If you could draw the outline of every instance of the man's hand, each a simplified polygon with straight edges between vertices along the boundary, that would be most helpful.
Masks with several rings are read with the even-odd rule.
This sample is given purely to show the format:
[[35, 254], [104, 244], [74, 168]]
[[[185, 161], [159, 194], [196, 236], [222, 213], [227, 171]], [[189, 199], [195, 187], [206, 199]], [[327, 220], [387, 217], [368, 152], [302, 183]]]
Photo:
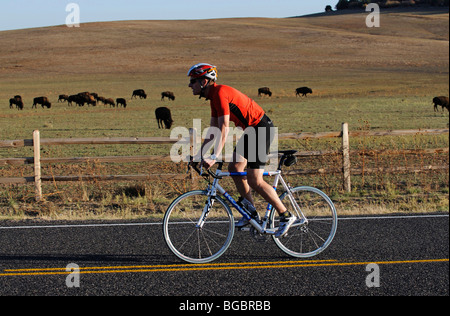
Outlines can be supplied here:
[[216, 162], [216, 160], [213, 160], [209, 158], [205, 158], [202, 162], [202, 166], [207, 170], [209, 170]]

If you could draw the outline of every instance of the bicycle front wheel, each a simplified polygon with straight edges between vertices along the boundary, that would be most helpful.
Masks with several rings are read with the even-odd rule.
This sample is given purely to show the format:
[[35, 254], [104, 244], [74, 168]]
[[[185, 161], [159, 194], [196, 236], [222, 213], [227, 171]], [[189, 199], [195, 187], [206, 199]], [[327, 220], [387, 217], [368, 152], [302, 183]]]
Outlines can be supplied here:
[[231, 243], [234, 233], [234, 219], [231, 211], [228, 205], [219, 197], [209, 197], [206, 191], [193, 191], [184, 194], [174, 200], [167, 210], [164, 217], [163, 224], [163, 232], [166, 243], [170, 249], [176, 256], [185, 261], [192, 263], [207, 263], [217, 259], [225, 252]]
[[[317, 255], [326, 249], [332, 241], [336, 233], [338, 220], [336, 210], [334, 205], [330, 198], [324, 193], [318, 189], [311, 187], [297, 187], [291, 189], [293, 201], [290, 200], [288, 192], [285, 192], [280, 198], [291, 213], [300, 220], [292, 226], [285, 237], [281, 238], [273, 238], [278, 247], [286, 253], [294, 257], [305, 258]], [[274, 209], [271, 214], [271, 227], [277, 227], [279, 222], [274, 220], [277, 212]], [[295, 204], [298, 206], [299, 210], [294, 209]]]

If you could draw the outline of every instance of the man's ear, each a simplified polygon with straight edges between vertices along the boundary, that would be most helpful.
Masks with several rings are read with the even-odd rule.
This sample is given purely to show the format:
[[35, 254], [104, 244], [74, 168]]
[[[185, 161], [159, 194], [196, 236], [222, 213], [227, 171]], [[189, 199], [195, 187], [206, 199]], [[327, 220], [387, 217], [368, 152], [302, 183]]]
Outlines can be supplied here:
[[202, 89], [206, 87], [208, 85], [209, 81], [209, 79], [203, 78], [202, 80], [201, 78], [200, 85]]

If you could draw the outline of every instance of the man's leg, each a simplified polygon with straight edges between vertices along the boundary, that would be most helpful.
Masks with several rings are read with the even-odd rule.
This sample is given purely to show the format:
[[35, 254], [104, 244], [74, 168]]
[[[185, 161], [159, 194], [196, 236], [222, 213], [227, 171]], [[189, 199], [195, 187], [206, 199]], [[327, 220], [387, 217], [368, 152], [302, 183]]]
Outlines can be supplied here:
[[286, 235], [289, 229], [293, 224], [296, 220], [296, 216], [291, 214], [286, 208], [281, 201], [278, 196], [276, 192], [268, 183], [264, 181], [263, 176], [264, 169], [248, 169], [248, 180], [249, 186], [257, 192], [268, 202], [275, 208], [278, 213], [280, 217], [280, 224], [278, 229], [275, 235], [276, 238], [280, 238]]
[[[250, 187], [247, 180], [247, 177], [241, 176], [236, 176], [232, 178], [239, 193], [241, 197], [245, 198], [254, 205], [254, 203], [251, 192]], [[233, 154], [233, 159], [228, 168], [229, 172], [244, 172], [247, 164], [247, 160], [241, 156], [237, 159], [238, 154], [235, 151]]]
[[276, 209], [279, 215], [283, 214], [287, 210], [279, 198], [276, 192], [273, 187], [266, 182], [263, 178], [264, 169], [247, 169], [247, 177], [248, 185], [264, 198], [268, 202]]

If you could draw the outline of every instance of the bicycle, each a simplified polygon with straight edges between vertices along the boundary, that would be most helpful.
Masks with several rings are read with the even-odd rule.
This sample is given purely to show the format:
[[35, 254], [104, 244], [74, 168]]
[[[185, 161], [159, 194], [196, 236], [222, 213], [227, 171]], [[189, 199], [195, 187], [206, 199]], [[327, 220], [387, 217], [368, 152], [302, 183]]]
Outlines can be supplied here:
[[235, 232], [234, 216], [230, 207], [225, 200], [239, 213], [250, 221], [250, 233], [257, 239], [267, 235], [272, 237], [276, 245], [288, 255], [299, 258], [307, 258], [317, 255], [326, 249], [332, 241], [336, 233], [338, 220], [335, 206], [329, 197], [319, 189], [306, 186], [291, 188], [282, 177], [282, 166], [289, 167], [296, 163], [295, 150], [282, 151], [277, 171], [269, 172], [264, 172], [264, 176], [275, 176], [273, 187], [275, 191], [280, 181], [284, 190], [280, 197], [282, 201], [286, 200], [290, 203], [284, 203], [288, 210], [297, 217], [297, 221], [293, 224], [285, 237], [281, 238], [275, 238], [278, 221], [275, 217], [277, 212], [269, 203], [264, 218], [259, 221], [252, 218], [244, 207], [236, 202], [218, 183], [222, 178], [230, 176], [246, 176], [247, 172], [222, 172], [223, 162], [218, 163], [216, 172], [199, 170], [196, 163], [189, 163], [187, 168], [192, 168], [209, 182], [207, 190], [197, 190], [185, 193], [176, 198], [170, 205], [165, 214], [163, 222], [163, 232], [166, 243], [171, 251], [179, 258], [190, 263], [208, 263], [217, 259], [227, 250], [231, 243]]

